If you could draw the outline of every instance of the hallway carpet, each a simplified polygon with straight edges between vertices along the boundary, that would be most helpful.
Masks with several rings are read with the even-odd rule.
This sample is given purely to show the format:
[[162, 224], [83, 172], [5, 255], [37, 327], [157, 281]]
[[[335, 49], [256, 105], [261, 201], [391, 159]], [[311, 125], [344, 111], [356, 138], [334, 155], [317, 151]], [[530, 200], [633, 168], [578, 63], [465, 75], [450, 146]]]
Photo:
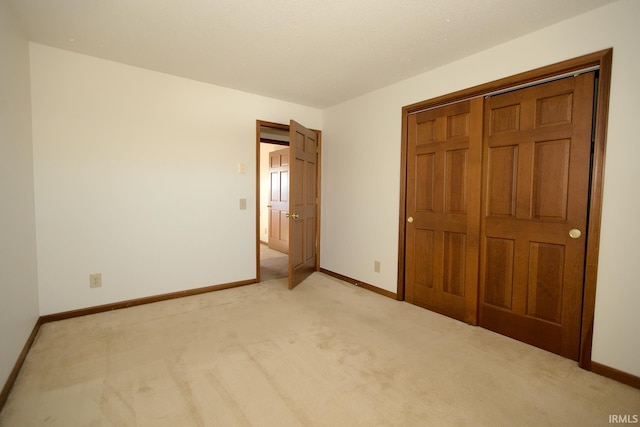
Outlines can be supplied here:
[[260, 244], [260, 269], [261, 281], [266, 281], [275, 279], [288, 277], [288, 255], [271, 249], [266, 244]]
[[607, 426], [610, 414], [640, 414], [640, 391], [581, 369], [574, 362], [499, 335], [345, 283], [316, 272], [293, 291], [288, 291], [284, 279], [50, 323], [43, 325], [0, 417], [0, 426], [312, 426]]

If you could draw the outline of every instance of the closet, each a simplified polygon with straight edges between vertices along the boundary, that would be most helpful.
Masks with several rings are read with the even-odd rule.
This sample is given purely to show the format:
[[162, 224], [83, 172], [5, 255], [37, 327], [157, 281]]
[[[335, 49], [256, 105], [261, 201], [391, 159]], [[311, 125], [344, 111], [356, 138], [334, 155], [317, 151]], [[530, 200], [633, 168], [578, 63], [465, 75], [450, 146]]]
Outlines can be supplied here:
[[611, 50], [590, 55], [408, 107], [403, 108], [403, 133], [399, 283], [398, 294], [400, 299], [466, 322], [486, 328], [575, 360], [590, 362], [590, 338], [593, 316], [604, 146]]

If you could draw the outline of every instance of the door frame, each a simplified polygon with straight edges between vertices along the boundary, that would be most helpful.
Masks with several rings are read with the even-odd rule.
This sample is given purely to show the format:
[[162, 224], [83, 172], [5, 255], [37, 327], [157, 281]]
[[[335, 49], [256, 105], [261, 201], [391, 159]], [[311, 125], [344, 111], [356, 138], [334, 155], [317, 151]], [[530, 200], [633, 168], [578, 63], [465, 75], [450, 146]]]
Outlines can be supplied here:
[[[258, 284], [261, 280], [260, 273], [260, 209], [261, 204], [260, 189], [260, 145], [262, 142], [279, 144], [281, 141], [261, 140], [260, 135], [260, 130], [261, 126], [284, 130], [289, 130], [291, 125], [261, 120], [256, 120], [256, 199], [255, 226], [256, 244], [255, 248], [256, 252], [256, 281]], [[321, 159], [322, 133], [320, 130], [312, 129], [317, 135], [317, 167], [316, 182], [317, 190], [316, 249], [316, 271], [320, 270], [320, 254], [321, 214]], [[290, 146], [290, 142], [285, 146]]]
[[593, 139], [592, 167], [590, 177], [591, 181], [589, 195], [586, 254], [583, 295], [583, 303], [580, 342], [579, 366], [584, 369], [591, 370], [591, 358], [599, 250], [605, 155], [613, 49], [610, 48], [476, 86], [406, 106], [402, 108], [401, 165], [399, 226], [398, 269], [397, 300], [404, 300], [405, 288], [405, 252], [407, 181], [407, 155], [408, 143], [407, 126], [408, 116], [421, 110], [433, 108], [485, 95], [494, 92], [508, 89], [591, 67], [599, 66], [599, 73], [592, 133]]

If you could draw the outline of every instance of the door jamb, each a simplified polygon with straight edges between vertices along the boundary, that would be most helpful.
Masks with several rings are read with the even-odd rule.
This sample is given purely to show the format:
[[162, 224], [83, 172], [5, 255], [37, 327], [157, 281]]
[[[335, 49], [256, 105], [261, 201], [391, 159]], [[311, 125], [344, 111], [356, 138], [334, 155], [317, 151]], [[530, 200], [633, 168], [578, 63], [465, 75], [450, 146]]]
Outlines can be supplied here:
[[591, 370], [592, 363], [591, 359], [598, 263], [603, 191], [604, 168], [613, 49], [611, 48], [575, 58], [455, 92], [403, 107], [402, 114], [401, 159], [398, 268], [397, 300], [404, 300], [405, 286], [405, 256], [407, 164], [407, 123], [408, 115], [427, 108], [432, 108], [520, 85], [593, 66], [599, 66], [599, 79], [596, 96], [597, 102], [595, 110], [593, 127], [593, 158], [592, 162], [586, 252], [580, 344], [579, 366], [584, 369]]

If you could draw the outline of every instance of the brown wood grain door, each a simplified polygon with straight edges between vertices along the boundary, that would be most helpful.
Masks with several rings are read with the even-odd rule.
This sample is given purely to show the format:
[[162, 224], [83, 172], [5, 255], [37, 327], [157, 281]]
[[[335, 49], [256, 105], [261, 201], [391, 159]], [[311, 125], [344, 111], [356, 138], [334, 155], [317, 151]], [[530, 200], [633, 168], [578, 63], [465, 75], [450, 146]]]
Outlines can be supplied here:
[[318, 136], [316, 132], [308, 129], [291, 119], [290, 124], [290, 183], [289, 252], [289, 289], [293, 289], [314, 271], [316, 270], [317, 258], [317, 203], [318, 193], [317, 188]]
[[269, 199], [268, 204], [269, 210], [268, 233], [268, 246], [273, 249], [284, 253], [288, 253], [289, 239], [289, 148], [277, 150], [269, 153]]
[[408, 116], [406, 226], [405, 299], [409, 302], [472, 324], [477, 322], [477, 290], [480, 214], [482, 135], [482, 99], [475, 99], [429, 110]]
[[481, 326], [573, 359], [578, 359], [579, 351], [590, 169], [592, 116], [594, 85], [594, 73], [588, 73], [488, 98], [485, 103], [482, 238], [481, 250], [479, 322]]

